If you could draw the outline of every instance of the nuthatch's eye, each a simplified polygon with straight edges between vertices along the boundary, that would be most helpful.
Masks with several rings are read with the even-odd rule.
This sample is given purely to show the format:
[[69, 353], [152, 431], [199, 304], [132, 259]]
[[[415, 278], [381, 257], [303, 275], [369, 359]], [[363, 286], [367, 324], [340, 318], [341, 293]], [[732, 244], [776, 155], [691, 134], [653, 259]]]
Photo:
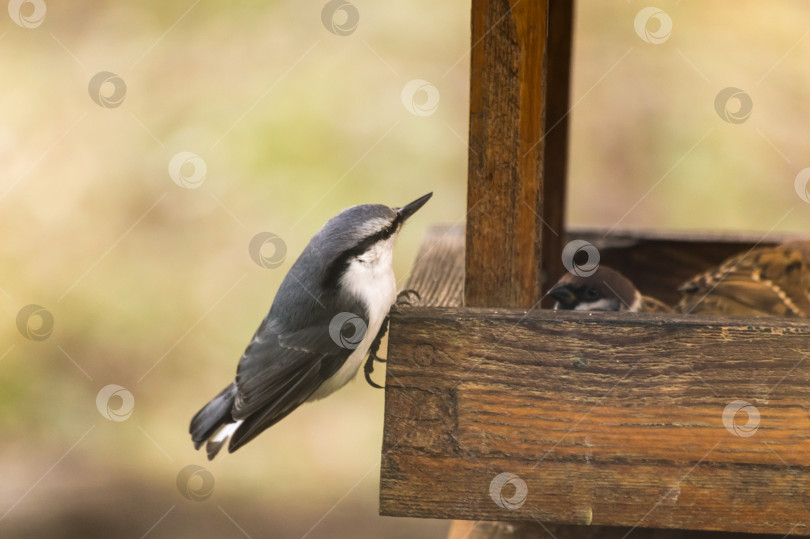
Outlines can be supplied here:
[[595, 299], [599, 297], [599, 292], [596, 288], [590, 287], [586, 290], [586, 297], [589, 299]]

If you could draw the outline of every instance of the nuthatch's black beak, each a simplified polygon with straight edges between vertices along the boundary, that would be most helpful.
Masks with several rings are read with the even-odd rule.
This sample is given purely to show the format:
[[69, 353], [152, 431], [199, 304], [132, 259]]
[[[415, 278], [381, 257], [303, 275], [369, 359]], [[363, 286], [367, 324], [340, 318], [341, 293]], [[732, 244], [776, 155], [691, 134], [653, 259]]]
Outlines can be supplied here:
[[566, 285], [558, 285], [549, 290], [548, 295], [555, 299], [558, 303], [560, 309], [573, 309], [577, 302], [577, 298], [573, 291]]
[[409, 218], [413, 214], [418, 210], [431, 198], [433, 193], [431, 192], [404, 206], [396, 210], [397, 212], [399, 221], [403, 222]]

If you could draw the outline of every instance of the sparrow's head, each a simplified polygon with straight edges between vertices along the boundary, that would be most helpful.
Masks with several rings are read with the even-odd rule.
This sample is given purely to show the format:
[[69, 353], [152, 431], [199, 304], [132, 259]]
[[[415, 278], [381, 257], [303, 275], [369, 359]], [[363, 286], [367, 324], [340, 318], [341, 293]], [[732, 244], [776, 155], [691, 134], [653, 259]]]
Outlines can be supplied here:
[[554, 310], [611, 311], [629, 311], [636, 312], [640, 310], [642, 299], [641, 294], [630, 281], [618, 272], [605, 266], [599, 266], [594, 273], [586, 277], [566, 273], [547, 294], [557, 301]]

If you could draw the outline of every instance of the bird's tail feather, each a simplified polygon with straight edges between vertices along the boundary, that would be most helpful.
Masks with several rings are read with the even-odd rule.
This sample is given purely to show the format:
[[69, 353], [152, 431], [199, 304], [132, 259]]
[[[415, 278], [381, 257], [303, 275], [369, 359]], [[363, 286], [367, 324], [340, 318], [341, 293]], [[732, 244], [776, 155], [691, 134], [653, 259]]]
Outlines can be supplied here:
[[198, 412], [191, 421], [189, 430], [196, 449], [199, 449], [207, 440], [206, 450], [210, 461], [214, 458], [224, 443], [241, 423], [241, 421], [236, 422], [232, 417], [231, 412], [236, 395], [236, 384], [232, 383], [224, 389]]
[[[213, 460], [223, 446], [243, 422], [243, 420], [239, 420], [234, 422], [225, 424], [218, 429], [208, 440], [206, 447], [206, 452], [209, 460]], [[229, 452], [231, 452], [232, 448], [229, 448]]]

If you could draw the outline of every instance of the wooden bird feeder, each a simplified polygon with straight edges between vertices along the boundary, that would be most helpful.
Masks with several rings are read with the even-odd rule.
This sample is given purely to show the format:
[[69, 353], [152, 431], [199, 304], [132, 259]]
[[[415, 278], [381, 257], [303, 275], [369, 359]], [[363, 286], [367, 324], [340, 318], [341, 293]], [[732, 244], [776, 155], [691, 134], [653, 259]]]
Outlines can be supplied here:
[[[678, 283], [759, 242], [754, 238], [684, 235], [680, 237], [564, 230], [564, 213], [573, 3], [561, 0], [473, 0], [467, 228], [435, 227], [426, 236], [408, 286], [420, 292], [422, 303], [391, 316], [379, 509], [383, 515], [501, 522], [454, 522], [451, 537], [558, 537], [754, 537], [810, 534], [810, 359], [810, 326], [804, 321], [626, 313], [562, 312], [538, 309], [543, 293], [562, 274], [561, 251], [568, 241], [580, 237], [599, 247], [602, 262], [626, 274], [643, 292], [674, 303]], [[752, 421], [723, 422], [743, 400]]]

